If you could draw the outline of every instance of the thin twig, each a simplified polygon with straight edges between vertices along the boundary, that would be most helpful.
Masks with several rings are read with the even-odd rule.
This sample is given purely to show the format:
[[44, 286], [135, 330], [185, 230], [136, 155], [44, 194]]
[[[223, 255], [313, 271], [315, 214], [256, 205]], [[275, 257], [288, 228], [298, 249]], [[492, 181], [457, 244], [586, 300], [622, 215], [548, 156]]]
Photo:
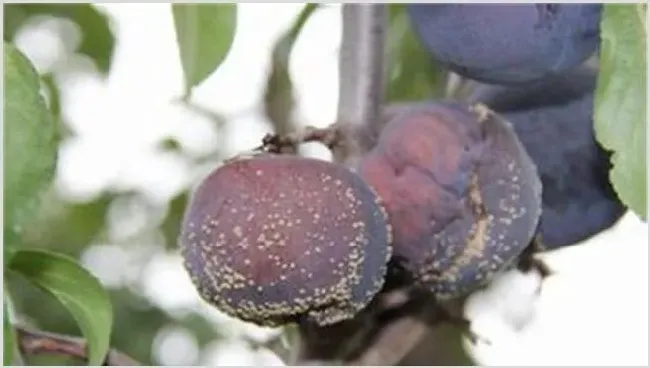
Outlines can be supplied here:
[[[345, 124], [341, 122], [337, 122], [323, 128], [319, 128], [311, 126], [307, 126], [303, 129], [283, 134], [277, 133], [270, 133], [265, 135], [262, 139], [262, 144], [251, 151], [252, 152], [257, 151], [280, 154], [296, 154], [299, 145], [310, 142], [317, 142], [323, 144], [332, 151], [339, 149], [349, 152], [349, 148], [344, 146], [349, 142], [344, 139]], [[378, 134], [386, 124], [397, 116], [415, 107], [422, 105], [421, 103], [393, 103], [382, 108], [379, 119], [373, 122], [374, 129], [374, 134], [369, 134], [364, 137], [365, 142], [361, 142], [362, 153], [366, 152], [373, 148], [377, 142], [378, 138]], [[369, 129], [367, 133], [373, 133]]]
[[[29, 329], [24, 327], [16, 327], [16, 332], [19, 349], [24, 355], [52, 354], [70, 357], [87, 361], [88, 357], [86, 349], [86, 341], [80, 338], [41, 331]], [[127, 355], [112, 348], [107, 355], [103, 365], [108, 366], [138, 366], [142, 364]]]
[[301, 130], [288, 133], [283, 135], [279, 134], [267, 134], [262, 140], [262, 145], [254, 150], [279, 154], [296, 154], [299, 145], [303, 143], [312, 142], [319, 142], [326, 146], [331, 150], [335, 150], [338, 145], [343, 144], [338, 124], [333, 124], [324, 128], [318, 128], [309, 126]]
[[367, 348], [360, 357], [348, 363], [348, 365], [395, 365], [403, 359], [426, 335], [429, 331], [428, 325], [419, 319], [412, 317], [404, 317], [382, 328], [373, 345]]

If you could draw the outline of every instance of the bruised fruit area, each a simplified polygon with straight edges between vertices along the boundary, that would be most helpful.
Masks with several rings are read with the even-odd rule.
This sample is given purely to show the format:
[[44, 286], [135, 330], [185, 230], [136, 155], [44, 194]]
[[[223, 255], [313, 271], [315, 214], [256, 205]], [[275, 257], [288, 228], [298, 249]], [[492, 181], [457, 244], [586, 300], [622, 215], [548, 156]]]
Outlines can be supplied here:
[[456, 297], [470, 292], [488, 281], [494, 274], [512, 263], [529, 244], [535, 232], [541, 208], [541, 185], [534, 165], [519, 141], [509, 123], [482, 105], [471, 106], [459, 103], [442, 102], [416, 105], [398, 114], [384, 128], [377, 144], [359, 163], [358, 172], [377, 192], [383, 199], [393, 228], [394, 240], [394, 258], [412, 274], [416, 281], [425, 286], [438, 298]]
[[186, 211], [179, 241], [187, 269], [202, 298], [227, 314], [258, 325], [273, 326], [305, 320], [320, 325], [327, 325], [351, 318], [368, 303], [383, 284], [388, 260], [391, 255], [391, 229], [377, 195], [357, 175], [341, 165], [314, 159], [264, 154], [231, 160], [208, 175], [196, 190]]

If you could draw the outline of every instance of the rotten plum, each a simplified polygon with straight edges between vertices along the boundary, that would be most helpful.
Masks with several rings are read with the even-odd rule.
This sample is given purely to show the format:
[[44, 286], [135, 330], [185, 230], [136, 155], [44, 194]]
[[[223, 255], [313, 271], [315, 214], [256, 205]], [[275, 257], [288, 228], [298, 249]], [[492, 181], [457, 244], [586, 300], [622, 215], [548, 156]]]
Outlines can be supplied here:
[[451, 102], [430, 102], [414, 105], [396, 114], [383, 130], [376, 146], [358, 163], [357, 172], [380, 195], [386, 208], [393, 230], [393, 258], [408, 271], [418, 283], [426, 287], [439, 299], [451, 298], [468, 293], [487, 282], [498, 272], [513, 263], [533, 239], [541, 210], [541, 186], [535, 166], [518, 139], [509, 122], [483, 105], [469, 105]]
[[201, 297], [225, 313], [243, 320], [265, 326], [273, 326], [304, 321], [323, 326], [349, 319], [366, 306], [383, 285], [388, 261], [391, 254], [391, 229], [379, 198], [359, 176], [341, 165], [320, 160], [284, 155], [260, 155], [236, 158], [217, 168], [200, 183], [186, 209], [179, 241], [186, 268]]

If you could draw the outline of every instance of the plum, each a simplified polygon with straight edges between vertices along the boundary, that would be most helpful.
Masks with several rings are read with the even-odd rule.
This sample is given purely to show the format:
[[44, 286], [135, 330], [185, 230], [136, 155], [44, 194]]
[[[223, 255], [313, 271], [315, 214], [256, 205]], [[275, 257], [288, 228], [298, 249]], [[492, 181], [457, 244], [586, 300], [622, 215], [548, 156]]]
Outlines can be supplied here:
[[407, 10], [413, 29], [423, 45], [434, 58], [458, 74], [482, 82], [500, 84], [521, 84], [574, 68], [595, 53], [599, 44], [599, 25], [603, 4], [531, 4], [408, 4]]
[[593, 105], [597, 71], [586, 66], [560, 75], [549, 77], [527, 86], [479, 86], [470, 97], [472, 101], [484, 103], [505, 116], [512, 124], [520, 140], [537, 166], [543, 186], [541, 223], [540, 227], [543, 243], [546, 249], [554, 249], [583, 241], [612, 226], [625, 213], [625, 207], [617, 196], [609, 181], [610, 153], [604, 150], [596, 141], [593, 129]]
[[391, 252], [391, 229], [378, 196], [354, 173], [344, 166], [320, 160], [284, 155], [261, 154], [250, 157], [238, 157], [217, 168], [200, 183], [189, 202], [184, 216], [179, 242], [186, 268], [201, 297], [227, 314], [263, 326], [275, 326], [295, 322], [312, 322], [318, 325], [329, 325], [351, 318], [369, 302], [382, 286]]
[[504, 268], [511, 266], [533, 239], [541, 210], [541, 186], [536, 169], [509, 123], [484, 106], [449, 102], [429, 102], [415, 105], [396, 113], [383, 129], [376, 146], [359, 161], [357, 172], [382, 197], [393, 231], [393, 259], [411, 274], [416, 283], [423, 286], [440, 300], [462, 296], [483, 285]]

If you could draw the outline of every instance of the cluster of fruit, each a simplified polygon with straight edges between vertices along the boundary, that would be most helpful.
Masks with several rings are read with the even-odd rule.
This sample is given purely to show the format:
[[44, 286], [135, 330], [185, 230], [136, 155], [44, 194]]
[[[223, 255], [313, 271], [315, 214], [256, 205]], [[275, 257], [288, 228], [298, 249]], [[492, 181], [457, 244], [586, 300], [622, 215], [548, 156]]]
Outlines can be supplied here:
[[415, 285], [441, 300], [463, 296], [488, 283], [496, 274], [521, 262], [540, 235], [547, 250], [578, 243], [611, 226], [626, 210], [608, 184], [609, 158], [596, 142], [592, 129], [592, 105], [597, 71], [584, 64], [598, 49], [601, 5], [581, 4], [462, 5], [408, 4], [410, 20], [423, 45], [435, 59], [459, 75], [480, 83], [468, 101], [420, 101], [400, 110], [384, 127], [376, 144], [353, 168], [320, 160], [265, 152], [229, 160], [205, 178], [195, 192], [187, 208], [179, 241], [187, 270], [203, 298], [230, 315], [267, 327], [302, 321], [327, 326], [348, 320], [365, 308], [390, 280], [392, 267], [399, 267]]

